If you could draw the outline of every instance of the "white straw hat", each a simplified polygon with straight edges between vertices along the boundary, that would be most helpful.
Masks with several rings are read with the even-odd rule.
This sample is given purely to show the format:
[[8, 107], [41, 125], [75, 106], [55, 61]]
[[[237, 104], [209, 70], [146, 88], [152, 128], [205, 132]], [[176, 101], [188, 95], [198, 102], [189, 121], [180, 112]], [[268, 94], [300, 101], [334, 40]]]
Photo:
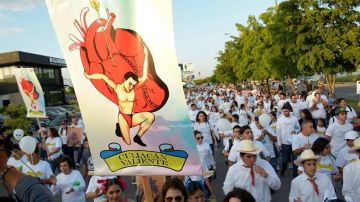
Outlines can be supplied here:
[[320, 157], [314, 154], [314, 153], [311, 149], [307, 149], [303, 151], [298, 159], [294, 161], [295, 165], [300, 166], [301, 166], [301, 163], [306, 160], [319, 160]]
[[243, 153], [252, 154], [256, 155], [262, 151], [262, 149], [260, 148], [256, 148], [253, 142], [249, 140], [244, 140], [240, 141], [240, 143], [239, 150], [237, 150], [238, 152]]
[[356, 138], [358, 139], [355, 139], [354, 143], [354, 147], [350, 148], [349, 151], [349, 152], [353, 152], [357, 150], [360, 150], [360, 138]]

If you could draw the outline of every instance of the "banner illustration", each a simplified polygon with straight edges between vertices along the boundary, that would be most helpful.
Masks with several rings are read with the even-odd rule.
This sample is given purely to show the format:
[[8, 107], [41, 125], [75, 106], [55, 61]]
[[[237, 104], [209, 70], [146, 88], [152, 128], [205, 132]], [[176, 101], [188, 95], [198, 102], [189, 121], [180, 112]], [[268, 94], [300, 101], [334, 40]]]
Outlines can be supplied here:
[[19, 69], [15, 69], [15, 75], [18, 86], [24, 102], [26, 106], [27, 110], [27, 117], [40, 118], [45, 118], [46, 116], [44, 96], [42, 89], [34, 71], [32, 68], [21, 68]]
[[193, 135], [191, 124], [188, 117], [180, 74], [176, 59], [172, 24], [171, 1], [155, 0], [98, 0], [83, 1], [57, 0], [47, 0], [48, 10], [71, 76], [84, 122], [95, 167], [95, 174], [108, 175], [202, 175], [202, 170]]

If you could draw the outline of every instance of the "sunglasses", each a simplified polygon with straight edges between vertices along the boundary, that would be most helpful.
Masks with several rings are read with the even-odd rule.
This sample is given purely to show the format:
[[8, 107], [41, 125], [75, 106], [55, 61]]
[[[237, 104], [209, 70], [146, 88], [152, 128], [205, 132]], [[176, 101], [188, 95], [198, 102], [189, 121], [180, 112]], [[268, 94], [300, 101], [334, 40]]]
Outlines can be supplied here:
[[170, 202], [174, 201], [179, 202], [177, 201], [182, 201], [183, 197], [181, 196], [176, 196], [174, 197], [166, 197], [165, 200], [166, 202]]
[[205, 138], [202, 136], [200, 137], [195, 138], [198, 140], [201, 140]]

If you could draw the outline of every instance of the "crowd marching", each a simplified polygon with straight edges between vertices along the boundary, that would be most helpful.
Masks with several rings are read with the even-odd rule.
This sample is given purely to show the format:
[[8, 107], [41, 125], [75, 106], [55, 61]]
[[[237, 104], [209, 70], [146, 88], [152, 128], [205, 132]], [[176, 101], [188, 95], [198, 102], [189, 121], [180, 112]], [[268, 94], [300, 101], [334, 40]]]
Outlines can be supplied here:
[[[245, 201], [270, 202], [272, 194], [284, 186], [291, 186], [289, 195], [284, 196], [284, 201], [297, 202], [311, 202], [341, 200], [360, 202], [360, 138], [354, 127], [358, 121], [355, 109], [347, 105], [345, 98], [336, 98], [330, 93], [324, 96], [322, 85], [309, 89], [301, 85], [290, 94], [284, 91], [281, 85], [275, 86], [266, 94], [262, 87], [247, 88], [243, 86], [227, 85], [204, 85], [184, 88], [190, 118], [194, 131], [194, 137], [204, 171], [226, 172], [226, 177], [223, 183], [224, 201]], [[94, 169], [83, 122], [75, 116], [70, 116], [60, 124], [59, 130], [52, 128], [41, 128], [37, 133], [38, 146], [33, 154], [25, 156], [16, 143], [11, 149], [12, 153], [6, 152], [10, 149], [5, 140], [0, 140], [0, 163], [1, 185], [6, 185], [7, 189], [0, 187], [1, 199], [20, 201], [32, 201], [40, 193], [51, 193], [41, 201], [53, 201], [52, 195], [60, 194], [63, 202], [92, 200], [96, 202], [113, 201], [132, 201], [124, 195], [136, 195], [132, 193], [126, 193], [126, 181], [120, 176], [89, 176], [88, 172]], [[168, 178], [163, 186], [158, 200], [162, 202], [179, 201], [197, 202], [208, 201], [216, 198], [211, 178], [202, 176], [187, 176], [179, 178]], [[68, 147], [68, 143], [76, 144], [73, 139], [67, 139], [67, 130], [72, 127], [81, 128], [84, 133], [80, 148]], [[290, 170], [293, 179], [289, 185], [282, 184], [281, 178]], [[215, 148], [223, 148], [222, 153], [224, 159], [220, 162], [215, 161], [214, 156]], [[262, 123], [261, 118], [265, 113], [271, 118], [268, 125]], [[217, 164], [225, 163], [228, 169], [216, 171]], [[221, 125], [226, 121], [230, 127], [226, 129]], [[41, 181], [34, 181], [26, 176], [33, 176]], [[10, 188], [16, 192], [1, 193]], [[30, 194], [29, 187], [37, 191]]]

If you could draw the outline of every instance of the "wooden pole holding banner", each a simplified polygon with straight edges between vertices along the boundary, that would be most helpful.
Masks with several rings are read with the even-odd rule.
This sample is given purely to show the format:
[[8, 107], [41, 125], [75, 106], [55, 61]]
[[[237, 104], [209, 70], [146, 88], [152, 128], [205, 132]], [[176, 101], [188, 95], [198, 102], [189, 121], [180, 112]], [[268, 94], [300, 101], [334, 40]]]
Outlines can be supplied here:
[[146, 202], [152, 202], [153, 200], [152, 192], [149, 179], [147, 176], [142, 176], [140, 177], [142, 186], [143, 187], [144, 195]]

